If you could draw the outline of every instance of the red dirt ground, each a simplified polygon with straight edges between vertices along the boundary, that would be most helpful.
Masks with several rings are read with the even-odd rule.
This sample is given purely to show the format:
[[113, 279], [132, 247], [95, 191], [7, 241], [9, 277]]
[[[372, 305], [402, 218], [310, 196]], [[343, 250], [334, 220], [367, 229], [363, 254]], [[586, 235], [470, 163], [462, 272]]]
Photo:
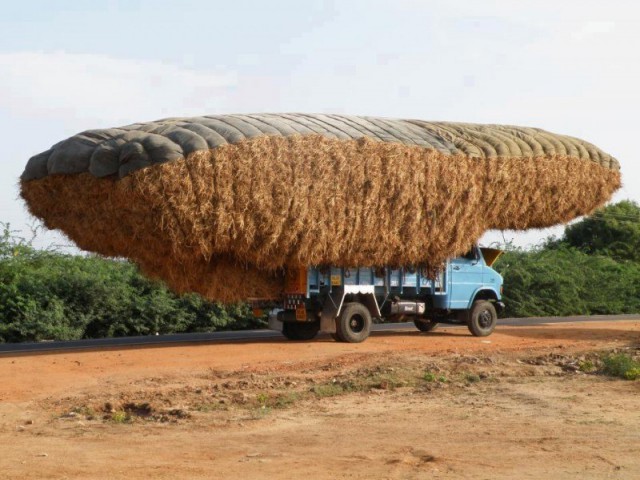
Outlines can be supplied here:
[[489, 338], [471, 337], [465, 329], [448, 329], [427, 334], [416, 332], [379, 332], [360, 345], [337, 343], [328, 338], [305, 343], [276, 340], [0, 356], [0, 478], [271, 478], [640, 478], [640, 381], [613, 380], [599, 375], [582, 373], [578, 367], [606, 350], [638, 351], [640, 347], [640, 320], [500, 328]]

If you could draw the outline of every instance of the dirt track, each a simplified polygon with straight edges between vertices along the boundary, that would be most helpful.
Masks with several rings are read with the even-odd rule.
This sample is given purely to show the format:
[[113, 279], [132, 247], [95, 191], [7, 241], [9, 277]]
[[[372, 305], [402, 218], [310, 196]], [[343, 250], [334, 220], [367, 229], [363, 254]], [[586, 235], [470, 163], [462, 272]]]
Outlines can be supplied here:
[[640, 382], [621, 381], [582, 372], [577, 368], [603, 350], [640, 348], [640, 320], [533, 327], [502, 327], [488, 339], [473, 338], [462, 328], [429, 334], [381, 332], [359, 345], [338, 344], [328, 339], [305, 343], [271, 341], [14, 356], [0, 356], [0, 478], [300, 478], [640, 478]]

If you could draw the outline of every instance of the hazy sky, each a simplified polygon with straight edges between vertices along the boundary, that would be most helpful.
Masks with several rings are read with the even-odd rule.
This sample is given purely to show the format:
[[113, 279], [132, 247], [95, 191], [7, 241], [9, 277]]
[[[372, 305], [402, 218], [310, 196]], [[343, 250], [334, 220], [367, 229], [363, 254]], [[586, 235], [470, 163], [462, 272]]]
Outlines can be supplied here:
[[[393, 117], [526, 125], [584, 138], [617, 157], [621, 161], [624, 186], [614, 199], [630, 198], [640, 202], [640, 164], [635, 157], [640, 103], [640, 3], [631, 0], [477, 1], [380, 0], [158, 1], [29, 1], [3, 2], [0, 14], [0, 134], [2, 141], [0, 185], [0, 220], [22, 231], [31, 221], [18, 195], [17, 180], [30, 156], [79, 131], [165, 117], [221, 113], [294, 111], [347, 113]], [[532, 244], [561, 228], [524, 234], [505, 233], [519, 244]], [[51, 232], [41, 237], [39, 244], [59, 242], [59, 237]], [[486, 241], [502, 237], [494, 233]]]

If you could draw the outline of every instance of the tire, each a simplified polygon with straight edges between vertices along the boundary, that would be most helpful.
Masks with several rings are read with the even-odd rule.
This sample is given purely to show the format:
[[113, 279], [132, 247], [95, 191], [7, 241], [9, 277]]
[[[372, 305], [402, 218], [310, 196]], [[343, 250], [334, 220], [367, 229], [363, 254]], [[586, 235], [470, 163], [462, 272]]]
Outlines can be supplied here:
[[287, 322], [283, 323], [283, 328], [282, 332], [285, 337], [290, 340], [310, 340], [316, 337], [320, 328], [320, 324], [319, 320], [314, 322]]
[[484, 337], [490, 335], [495, 329], [497, 321], [497, 314], [495, 308], [491, 302], [484, 300], [479, 300], [474, 302], [471, 309], [469, 310], [467, 323], [469, 331], [475, 336], [480, 337]]
[[340, 316], [337, 320], [336, 327], [336, 334], [341, 341], [349, 343], [359, 343], [365, 340], [370, 334], [372, 323], [372, 318], [370, 312], [363, 304], [356, 302], [351, 302], [344, 305]]
[[432, 319], [424, 318], [414, 318], [414, 324], [419, 331], [424, 332], [429, 332], [434, 330], [438, 327], [438, 323]]

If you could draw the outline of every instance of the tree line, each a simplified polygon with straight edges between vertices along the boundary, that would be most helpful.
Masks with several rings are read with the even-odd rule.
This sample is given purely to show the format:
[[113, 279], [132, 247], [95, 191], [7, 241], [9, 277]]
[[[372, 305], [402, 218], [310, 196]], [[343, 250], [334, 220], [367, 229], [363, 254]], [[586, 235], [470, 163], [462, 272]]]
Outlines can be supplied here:
[[37, 250], [28, 242], [16, 237], [5, 224], [0, 241], [0, 342], [58, 340], [188, 332], [204, 332], [265, 327], [266, 323], [263, 318], [254, 318], [247, 304], [225, 305], [207, 301], [197, 294], [175, 295], [163, 283], [145, 278], [132, 263], [122, 260], [108, 259], [93, 255], [71, 255], [49, 250]]
[[[264, 317], [254, 318], [248, 304], [226, 305], [208, 301], [195, 294], [176, 295], [160, 282], [145, 278], [131, 262], [90, 255], [71, 255], [52, 250], [37, 249], [11, 232], [8, 225], [3, 225], [0, 241], [0, 342], [10, 342], [72, 339], [258, 328], [266, 326]], [[632, 201], [623, 201], [607, 207], [565, 229], [563, 237], [549, 239], [534, 249], [523, 249], [510, 246], [494, 266], [504, 277], [504, 299], [507, 307], [506, 315], [513, 317], [640, 313], [640, 207]]]
[[567, 227], [562, 237], [549, 239], [537, 247], [529, 250], [509, 248], [496, 263], [495, 268], [504, 276], [504, 293], [507, 317], [619, 314], [640, 313], [640, 208], [636, 202], [623, 201], [611, 205], [582, 220]]

